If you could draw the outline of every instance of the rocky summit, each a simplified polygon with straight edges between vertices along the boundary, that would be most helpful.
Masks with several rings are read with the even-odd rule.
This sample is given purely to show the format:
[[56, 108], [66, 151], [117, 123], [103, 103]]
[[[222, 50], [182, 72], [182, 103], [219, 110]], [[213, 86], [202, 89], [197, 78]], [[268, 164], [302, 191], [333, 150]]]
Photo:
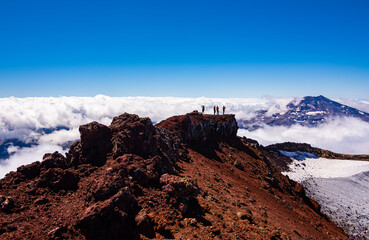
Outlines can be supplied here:
[[307, 197], [302, 186], [284, 176], [280, 172], [282, 158], [250, 139], [237, 137], [237, 124], [234, 115], [204, 115], [195, 112], [180, 116], [175, 116], [154, 125], [149, 118], [143, 118], [126, 113], [114, 118], [109, 127], [95, 122], [80, 126], [80, 141], [73, 143], [65, 157], [58, 152], [45, 154], [42, 161], [19, 167], [16, 172], [10, 172], [0, 182], [0, 239], [7, 239], [273, 239], [345, 239], [345, 233], [321, 213], [318, 204]]

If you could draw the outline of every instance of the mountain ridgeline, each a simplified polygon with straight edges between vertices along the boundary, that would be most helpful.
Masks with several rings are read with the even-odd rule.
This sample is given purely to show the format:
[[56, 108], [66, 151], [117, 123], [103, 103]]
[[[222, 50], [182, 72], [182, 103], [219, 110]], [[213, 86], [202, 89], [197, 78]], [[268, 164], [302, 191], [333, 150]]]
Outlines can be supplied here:
[[369, 114], [359, 110], [339, 103], [331, 100], [323, 96], [314, 97], [308, 96], [300, 100], [294, 100], [287, 105], [287, 111], [272, 114], [268, 114], [268, 110], [260, 110], [256, 112], [256, 116], [249, 120], [239, 120], [240, 127], [250, 130], [254, 130], [261, 128], [265, 125], [274, 126], [285, 126], [289, 127], [295, 124], [297, 124], [308, 127], [315, 127], [325, 122], [329, 119], [339, 117], [351, 117], [360, 119], [366, 122], [369, 122]]
[[261, 146], [253, 140], [236, 136], [238, 127], [234, 115], [204, 115], [194, 112], [180, 116], [175, 116], [154, 125], [149, 118], [143, 118], [126, 113], [114, 118], [109, 127], [95, 122], [80, 126], [81, 140], [73, 143], [65, 157], [58, 152], [45, 154], [42, 161], [19, 167], [17, 171], [8, 173], [0, 182], [0, 239], [196, 239], [346, 239], [346, 234], [322, 213], [318, 204], [306, 196], [303, 187], [280, 173], [279, 166], [281, 157]]

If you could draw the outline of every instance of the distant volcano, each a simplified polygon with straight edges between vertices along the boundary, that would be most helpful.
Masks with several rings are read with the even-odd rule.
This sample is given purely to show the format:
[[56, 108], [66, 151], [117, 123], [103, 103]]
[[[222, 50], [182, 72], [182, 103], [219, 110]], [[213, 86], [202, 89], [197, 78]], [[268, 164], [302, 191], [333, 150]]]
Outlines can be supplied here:
[[314, 127], [325, 122], [330, 118], [341, 117], [349, 117], [358, 118], [369, 123], [369, 114], [359, 110], [339, 103], [331, 100], [323, 96], [314, 97], [308, 96], [301, 100], [295, 100], [287, 105], [287, 111], [271, 114], [266, 110], [260, 110], [256, 112], [256, 117], [249, 120], [240, 120], [239, 123], [240, 127], [250, 130], [255, 130], [261, 127], [265, 124], [271, 126], [291, 126], [295, 124], [299, 124], [303, 126]]

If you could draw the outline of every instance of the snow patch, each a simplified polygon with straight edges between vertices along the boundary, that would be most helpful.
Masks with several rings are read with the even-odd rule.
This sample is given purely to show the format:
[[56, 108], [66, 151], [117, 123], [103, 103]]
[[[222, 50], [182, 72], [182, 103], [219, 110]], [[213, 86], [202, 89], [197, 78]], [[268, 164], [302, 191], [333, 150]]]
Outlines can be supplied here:
[[[290, 171], [283, 174], [300, 183], [305, 187], [307, 195], [318, 202], [321, 207], [321, 211], [329, 217], [346, 231], [351, 239], [369, 239], [369, 200], [368, 196], [369, 188], [369, 162], [364, 161], [342, 160], [334, 160], [322, 158], [307, 158], [303, 161], [294, 160], [290, 165]], [[294, 157], [300, 155], [300, 153], [291, 154], [287, 152], [287, 155]]]
[[307, 112], [306, 115], [313, 115], [324, 114], [327, 112], [323, 111], [310, 111], [312, 112]]
[[[282, 173], [288, 176], [295, 181], [300, 182], [312, 178], [328, 178], [349, 177], [369, 170], [369, 162], [365, 161], [343, 160], [337, 160], [322, 158], [309, 158], [305, 156], [305, 158], [303, 161], [294, 159], [292, 163], [289, 165], [290, 171]], [[297, 155], [297, 158], [302, 159], [304, 156], [298, 153], [290, 153], [289, 157], [295, 158]], [[285, 154], [287, 152], [282, 153], [289, 156]]]

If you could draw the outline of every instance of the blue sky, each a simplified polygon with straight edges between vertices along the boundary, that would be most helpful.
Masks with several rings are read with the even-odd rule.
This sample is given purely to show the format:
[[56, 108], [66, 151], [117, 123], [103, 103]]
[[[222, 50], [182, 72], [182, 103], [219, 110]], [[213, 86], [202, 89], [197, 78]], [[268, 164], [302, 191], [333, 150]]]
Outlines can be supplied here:
[[14, 1], [2, 0], [0, 9], [0, 97], [55, 96], [92, 96], [99, 94], [114, 96], [257, 97], [267, 95], [282, 96], [324, 95], [330, 97], [369, 98], [369, 1], [271, 1], [193, 1], [189, 0], [125, 1]]

